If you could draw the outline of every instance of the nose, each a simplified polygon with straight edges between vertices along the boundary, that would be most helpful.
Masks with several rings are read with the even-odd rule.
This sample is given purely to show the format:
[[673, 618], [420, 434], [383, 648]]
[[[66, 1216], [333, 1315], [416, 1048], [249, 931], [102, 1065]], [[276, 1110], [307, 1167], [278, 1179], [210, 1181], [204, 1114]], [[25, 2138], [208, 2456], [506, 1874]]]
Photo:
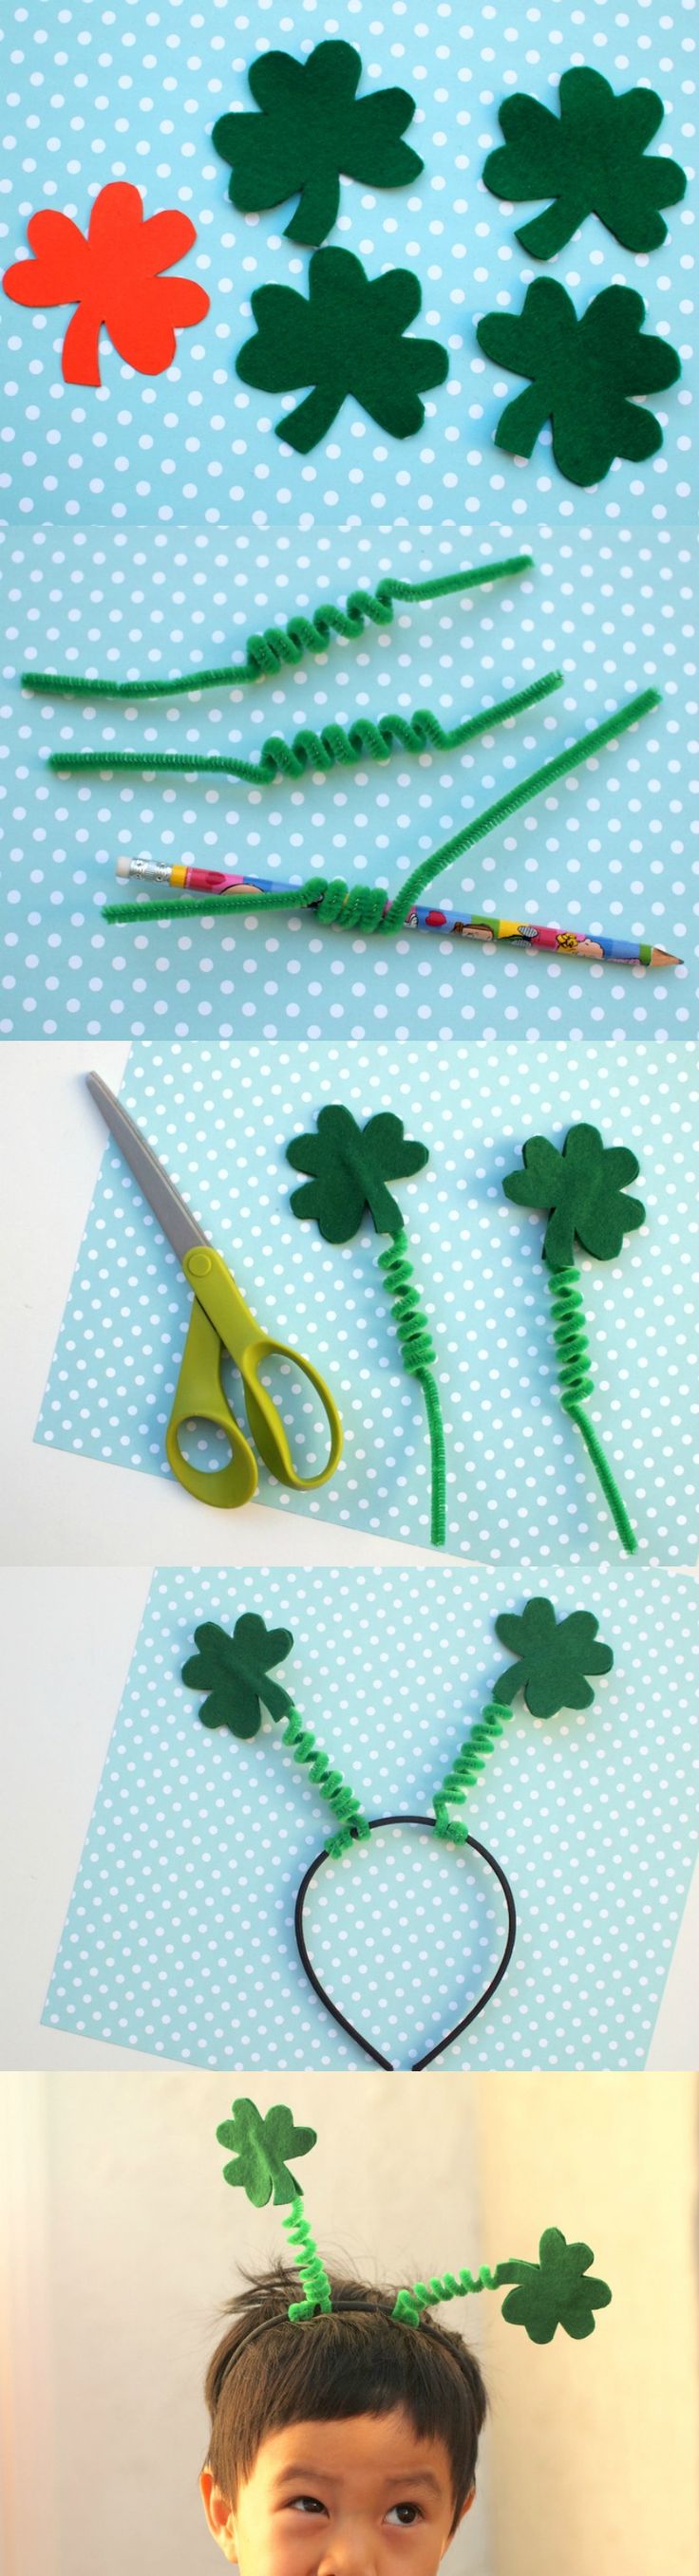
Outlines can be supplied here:
[[357, 2521], [347, 2524], [333, 2533], [317, 2565], [316, 2576], [378, 2576], [378, 2552], [375, 2542], [375, 2536], [370, 2526]]

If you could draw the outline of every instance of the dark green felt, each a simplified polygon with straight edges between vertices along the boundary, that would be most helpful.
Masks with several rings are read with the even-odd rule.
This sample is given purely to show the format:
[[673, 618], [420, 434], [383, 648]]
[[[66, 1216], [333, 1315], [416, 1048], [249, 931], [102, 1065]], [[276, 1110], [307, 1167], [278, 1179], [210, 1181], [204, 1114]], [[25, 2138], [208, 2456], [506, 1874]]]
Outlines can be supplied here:
[[498, 1678], [492, 1696], [497, 1704], [511, 1706], [521, 1691], [529, 1711], [537, 1717], [547, 1719], [559, 1713], [562, 1708], [585, 1709], [593, 1703], [595, 1693], [586, 1676], [607, 1674], [614, 1664], [611, 1647], [596, 1642], [599, 1620], [588, 1611], [575, 1611], [558, 1623], [551, 1603], [546, 1597], [535, 1597], [529, 1600], [521, 1614], [502, 1613], [495, 1622], [496, 1635], [518, 1661]]
[[300, 201], [285, 233], [292, 241], [309, 246], [322, 244], [338, 218], [341, 174], [372, 188], [403, 187], [420, 174], [424, 165], [419, 155], [401, 139], [415, 112], [415, 101], [406, 91], [395, 87], [375, 91], [358, 101], [356, 95], [362, 73], [361, 57], [350, 43], [332, 40], [319, 43], [303, 63], [283, 51], [270, 51], [249, 68], [249, 86], [260, 113], [226, 113], [213, 125], [213, 146], [231, 167], [228, 195], [239, 212], [250, 213], [274, 208], [299, 191]]
[[516, 237], [529, 255], [546, 261], [560, 251], [592, 212], [630, 252], [652, 252], [666, 240], [667, 226], [658, 209], [678, 203], [685, 194], [686, 174], [670, 157], [644, 156], [664, 117], [663, 102], [654, 90], [638, 87], [617, 96], [601, 73], [586, 66], [565, 71], [559, 85], [559, 115], [525, 92], [516, 92], [501, 102], [499, 120], [506, 144], [489, 154], [482, 176], [490, 192], [511, 202], [549, 198], [554, 201], [544, 212], [519, 228]]
[[560, 2229], [548, 2228], [539, 2241], [539, 2265], [517, 2259], [498, 2267], [499, 2281], [514, 2280], [516, 2284], [503, 2302], [502, 2315], [506, 2321], [523, 2326], [531, 2340], [538, 2344], [550, 2343], [559, 2325], [574, 2340], [586, 2339], [595, 2329], [595, 2310], [608, 2306], [612, 2294], [607, 2284], [588, 2270], [594, 2258], [592, 2250], [583, 2242], [568, 2244]]
[[260, 1733], [262, 1702], [275, 1722], [286, 1716], [293, 1705], [291, 1695], [269, 1676], [269, 1667], [283, 1661], [294, 1646], [292, 1633], [282, 1628], [268, 1631], [260, 1615], [246, 1612], [237, 1620], [232, 1637], [216, 1623], [206, 1621], [195, 1630], [195, 1643], [199, 1651], [183, 1664], [181, 1677], [186, 1686], [209, 1694], [198, 1713], [202, 1723], [209, 1728], [226, 1727], [238, 1738], [249, 1739]]
[[667, 340], [642, 332], [646, 316], [643, 299], [636, 291], [615, 284], [599, 292], [579, 318], [564, 286], [552, 279], [540, 279], [528, 286], [521, 314], [489, 313], [478, 323], [477, 338], [486, 355], [507, 372], [532, 379], [529, 389], [506, 405], [495, 434], [496, 446], [528, 459], [545, 422], [551, 418], [555, 462], [565, 478], [584, 488], [602, 481], [617, 456], [635, 464], [649, 459], [662, 445], [662, 430], [655, 416], [631, 398], [668, 389], [680, 376], [680, 356]]
[[264, 2207], [273, 2196], [275, 2206], [292, 2203], [300, 2194], [302, 2187], [288, 2168], [287, 2159], [293, 2156], [295, 2160], [307, 2154], [315, 2144], [317, 2133], [310, 2128], [295, 2127], [291, 2110], [282, 2105], [275, 2106], [263, 2117], [250, 2099], [241, 2097], [232, 2104], [232, 2119], [223, 2122], [216, 2130], [218, 2143], [234, 2151], [234, 2161], [224, 2167], [223, 2179], [233, 2187], [242, 2187], [255, 2207]]
[[397, 1237], [403, 1229], [402, 1211], [386, 1187], [386, 1181], [410, 1177], [423, 1168], [429, 1159], [428, 1147], [405, 1139], [403, 1121], [392, 1113], [377, 1113], [362, 1130], [344, 1105], [327, 1105], [319, 1112], [316, 1131], [293, 1139], [287, 1149], [287, 1158], [293, 1169], [313, 1176], [303, 1187], [292, 1192], [290, 1203], [296, 1217], [314, 1219], [324, 1240], [343, 1244], [356, 1234], [367, 1209], [378, 1233]]
[[638, 1177], [640, 1166], [631, 1148], [605, 1148], [599, 1130], [583, 1121], [569, 1130], [562, 1151], [543, 1137], [528, 1139], [522, 1150], [524, 1170], [507, 1176], [502, 1184], [506, 1197], [520, 1207], [551, 1211], [544, 1238], [543, 1257], [554, 1272], [573, 1265], [575, 1237], [588, 1253], [600, 1260], [616, 1259], [621, 1251], [625, 1234], [641, 1227], [646, 1213], [643, 1202], [625, 1195], [627, 1184]]
[[305, 401], [276, 424], [276, 435], [306, 455], [329, 432], [346, 398], [351, 394], [383, 431], [401, 440], [422, 429], [425, 413], [421, 393], [443, 382], [448, 373], [448, 353], [437, 341], [404, 337], [422, 307], [419, 279], [410, 270], [393, 268], [371, 281], [353, 253], [332, 247], [315, 251], [309, 266], [308, 297], [287, 286], [264, 284], [250, 298], [257, 329], [236, 357], [237, 372], [244, 382], [272, 395], [312, 386]]

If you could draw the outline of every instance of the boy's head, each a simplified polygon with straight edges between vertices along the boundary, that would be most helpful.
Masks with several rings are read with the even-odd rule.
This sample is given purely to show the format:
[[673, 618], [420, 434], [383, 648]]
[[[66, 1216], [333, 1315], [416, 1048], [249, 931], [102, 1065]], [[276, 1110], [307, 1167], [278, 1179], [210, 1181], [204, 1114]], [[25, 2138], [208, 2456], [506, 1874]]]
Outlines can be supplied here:
[[210, 2447], [200, 2483], [209, 2526], [228, 2560], [237, 2561], [245, 2576], [366, 2576], [433, 2576], [461, 2518], [473, 2500], [478, 2442], [488, 2403], [478, 2363], [460, 2336], [424, 2321], [416, 2328], [391, 2318], [396, 2292], [331, 2275], [333, 2312], [292, 2324], [287, 2307], [298, 2294], [298, 2274], [283, 2264], [253, 2282], [231, 2306], [229, 2325], [210, 2362], [205, 2390], [211, 2421]]

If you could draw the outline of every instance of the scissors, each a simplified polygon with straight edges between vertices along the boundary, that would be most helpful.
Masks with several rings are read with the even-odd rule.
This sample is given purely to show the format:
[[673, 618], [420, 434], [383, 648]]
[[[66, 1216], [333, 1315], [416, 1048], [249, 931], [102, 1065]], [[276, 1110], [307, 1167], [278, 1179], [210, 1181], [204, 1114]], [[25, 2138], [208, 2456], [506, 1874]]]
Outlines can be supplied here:
[[[258, 1485], [256, 1459], [228, 1404], [222, 1384], [221, 1364], [224, 1353], [233, 1360], [241, 1376], [249, 1428], [265, 1465], [280, 1482], [299, 1491], [313, 1490], [334, 1474], [344, 1445], [341, 1421], [329, 1390], [310, 1362], [262, 1331], [241, 1295], [222, 1257], [213, 1249], [142, 1134], [99, 1075], [87, 1075], [88, 1088], [120, 1150], [177, 1257], [195, 1296], [165, 1446], [172, 1472], [195, 1499], [219, 1507], [236, 1508], [250, 1500]], [[325, 1410], [330, 1432], [330, 1456], [321, 1473], [305, 1478], [296, 1472], [282, 1418], [259, 1378], [260, 1365], [271, 1357], [286, 1359], [313, 1385]], [[188, 1463], [179, 1446], [181, 1426], [195, 1417], [224, 1432], [231, 1450], [230, 1462], [220, 1470], [208, 1472]]]

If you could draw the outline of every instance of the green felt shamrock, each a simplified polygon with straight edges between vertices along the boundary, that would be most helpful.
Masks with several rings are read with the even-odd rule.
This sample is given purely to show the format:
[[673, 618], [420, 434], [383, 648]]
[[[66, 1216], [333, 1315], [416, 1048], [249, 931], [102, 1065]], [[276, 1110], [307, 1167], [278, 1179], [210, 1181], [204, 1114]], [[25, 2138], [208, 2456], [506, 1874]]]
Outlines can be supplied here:
[[539, 279], [528, 287], [520, 315], [491, 312], [478, 323], [477, 338], [486, 355], [506, 371], [532, 378], [531, 387], [508, 404], [498, 424], [494, 443], [511, 453], [528, 458], [546, 419], [552, 418], [553, 455], [561, 474], [579, 486], [589, 486], [603, 480], [617, 456], [636, 463], [649, 459], [662, 444], [662, 430], [654, 415], [640, 408], [631, 397], [667, 389], [681, 373], [678, 354], [668, 341], [643, 333], [645, 303], [636, 291], [615, 284], [599, 292], [579, 318], [563, 285], [551, 279]]
[[613, 1667], [613, 1650], [602, 1642], [596, 1643], [599, 1620], [588, 1611], [575, 1611], [558, 1623], [551, 1603], [546, 1597], [533, 1597], [520, 1614], [501, 1613], [494, 1624], [499, 1639], [518, 1660], [497, 1679], [492, 1696], [500, 1705], [511, 1706], [521, 1690], [531, 1714], [546, 1719], [556, 1715], [562, 1708], [583, 1709], [593, 1704], [594, 1692], [586, 1676], [606, 1674]]
[[548, 2228], [539, 2241], [539, 2265], [519, 2259], [499, 2268], [504, 2276], [517, 2281], [503, 2303], [502, 2315], [508, 2322], [524, 2326], [529, 2339], [538, 2344], [550, 2343], [559, 2325], [574, 2340], [586, 2339], [595, 2329], [594, 2310], [608, 2306], [612, 2295], [607, 2283], [588, 2272], [594, 2258], [592, 2250], [583, 2242], [568, 2244], [560, 2229]]
[[232, 1637], [216, 1623], [206, 1621], [194, 1631], [198, 1651], [182, 1666], [182, 1681], [189, 1687], [210, 1693], [199, 1712], [200, 1721], [209, 1728], [225, 1726], [239, 1739], [254, 1738], [261, 1729], [261, 1702], [275, 1722], [286, 1716], [293, 1704], [290, 1694], [269, 1676], [269, 1668], [287, 1657], [293, 1645], [292, 1632], [282, 1628], [267, 1631], [264, 1620], [256, 1613], [245, 1613], [237, 1620]]
[[286, 1156], [294, 1169], [313, 1175], [311, 1180], [292, 1193], [290, 1204], [297, 1217], [315, 1219], [322, 1237], [330, 1243], [345, 1243], [357, 1233], [367, 1208], [377, 1233], [396, 1237], [403, 1229], [402, 1212], [385, 1185], [388, 1178], [394, 1180], [415, 1175], [429, 1161], [428, 1147], [405, 1139], [403, 1120], [391, 1112], [378, 1113], [361, 1129], [348, 1109], [336, 1103], [320, 1109], [316, 1131], [291, 1140]]
[[281, 51], [270, 51], [250, 67], [247, 80], [260, 113], [226, 113], [213, 125], [213, 145], [232, 170], [228, 193], [234, 207], [246, 214], [277, 206], [300, 190], [300, 204], [286, 228], [286, 237], [302, 245], [321, 245], [338, 217], [341, 173], [372, 187], [401, 187], [419, 175], [424, 165], [419, 155], [401, 139], [415, 112], [415, 100], [401, 88], [382, 89], [357, 102], [356, 93], [362, 72], [361, 57], [350, 43], [331, 40], [318, 44], [304, 63]]
[[599, 1130], [582, 1122], [569, 1130], [562, 1151], [543, 1137], [528, 1139], [522, 1150], [524, 1170], [507, 1176], [502, 1184], [506, 1197], [519, 1206], [552, 1211], [544, 1236], [543, 1256], [552, 1270], [559, 1271], [573, 1264], [575, 1236], [588, 1253], [601, 1260], [615, 1259], [621, 1251], [625, 1233], [639, 1229], [645, 1220], [645, 1207], [639, 1200], [625, 1196], [626, 1185], [638, 1177], [640, 1166], [634, 1153], [628, 1147], [604, 1148]]
[[291, 2110], [282, 2105], [275, 2106], [263, 2117], [250, 2099], [241, 2097], [232, 2104], [232, 2119], [223, 2122], [215, 2131], [220, 2144], [234, 2151], [235, 2161], [224, 2167], [223, 2179], [233, 2187], [242, 2187], [255, 2207], [262, 2208], [273, 2197], [275, 2205], [290, 2203], [299, 2197], [302, 2187], [288, 2168], [287, 2158], [305, 2156], [316, 2143], [317, 2133], [310, 2128], [295, 2127]]
[[482, 174], [489, 191], [511, 202], [548, 197], [555, 203], [518, 230], [516, 237], [529, 255], [548, 260], [566, 245], [580, 224], [593, 212], [630, 252], [650, 252], [663, 244], [668, 230], [658, 208], [676, 204], [685, 194], [686, 176], [678, 164], [668, 157], [643, 157], [663, 119], [663, 102], [654, 90], [638, 87], [617, 96], [600, 72], [583, 66], [565, 71], [559, 85], [560, 116], [526, 93], [516, 92], [501, 103], [498, 119], [507, 142], [489, 155]]
[[359, 259], [345, 249], [327, 248], [316, 251], [310, 261], [308, 299], [291, 287], [268, 284], [254, 291], [251, 300], [257, 334], [245, 343], [235, 362], [242, 381], [272, 395], [307, 386], [315, 388], [298, 408], [275, 425], [277, 436], [305, 455], [329, 432], [346, 398], [351, 394], [385, 432], [401, 440], [422, 428], [425, 414], [421, 393], [443, 382], [448, 373], [448, 353], [438, 342], [404, 337], [421, 308], [421, 290], [416, 276], [410, 270], [395, 268], [370, 281]]

